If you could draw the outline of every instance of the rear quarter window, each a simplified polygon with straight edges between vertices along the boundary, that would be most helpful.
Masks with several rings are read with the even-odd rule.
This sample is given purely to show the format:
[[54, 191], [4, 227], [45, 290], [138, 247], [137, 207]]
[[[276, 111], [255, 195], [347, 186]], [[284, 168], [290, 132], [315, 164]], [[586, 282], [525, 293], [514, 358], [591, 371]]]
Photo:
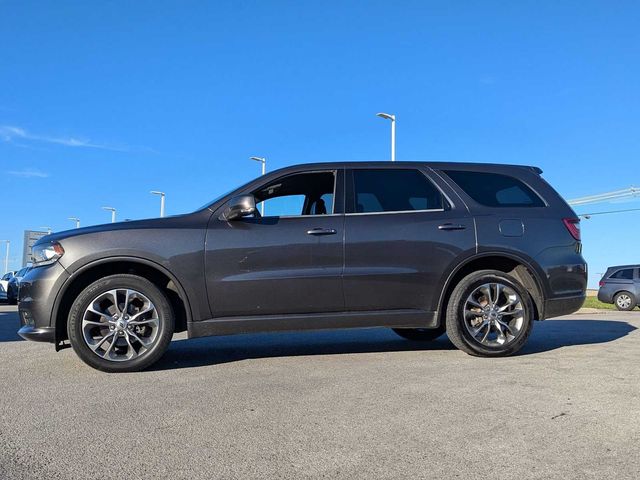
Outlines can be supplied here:
[[624, 270], [619, 270], [613, 274], [610, 278], [615, 279], [619, 279], [632, 280], [633, 278], [633, 269], [622, 269]]
[[463, 171], [448, 170], [443, 172], [448, 176], [468, 195], [479, 204], [491, 207], [544, 207], [545, 203], [531, 188], [516, 178], [507, 175], [485, 172]]

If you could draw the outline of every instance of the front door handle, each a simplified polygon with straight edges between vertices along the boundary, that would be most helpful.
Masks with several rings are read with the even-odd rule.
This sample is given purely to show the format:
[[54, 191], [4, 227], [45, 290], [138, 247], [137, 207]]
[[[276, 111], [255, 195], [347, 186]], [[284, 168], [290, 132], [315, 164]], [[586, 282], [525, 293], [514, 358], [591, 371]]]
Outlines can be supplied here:
[[439, 225], [438, 228], [439, 230], [443, 230], [447, 231], [452, 230], [462, 230], [467, 229], [465, 225], [458, 224], [446, 223], [445, 224]]
[[319, 236], [328, 235], [333, 235], [337, 233], [337, 230], [333, 229], [315, 228], [311, 229], [306, 232], [309, 235]]

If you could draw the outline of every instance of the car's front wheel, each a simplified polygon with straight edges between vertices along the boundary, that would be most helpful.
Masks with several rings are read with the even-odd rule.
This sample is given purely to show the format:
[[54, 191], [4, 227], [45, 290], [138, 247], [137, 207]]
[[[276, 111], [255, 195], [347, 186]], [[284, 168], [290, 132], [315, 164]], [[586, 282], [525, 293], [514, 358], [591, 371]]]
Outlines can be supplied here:
[[634, 309], [636, 305], [636, 301], [634, 295], [629, 292], [624, 291], [617, 293], [614, 297], [614, 304], [619, 311], [630, 311]]
[[470, 355], [491, 357], [512, 355], [521, 349], [530, 335], [534, 318], [534, 310], [528, 291], [513, 277], [500, 271], [482, 270], [471, 274], [463, 278], [454, 289], [449, 300], [446, 316], [446, 329], [449, 338], [456, 347]]
[[150, 281], [137, 275], [119, 274], [103, 278], [86, 287], [75, 300], [70, 311], [68, 325], [69, 340], [74, 350], [83, 361], [96, 369], [108, 372], [128, 372], [142, 370], [157, 361], [165, 352], [171, 340], [174, 329], [174, 316], [170, 305], [165, 295]]

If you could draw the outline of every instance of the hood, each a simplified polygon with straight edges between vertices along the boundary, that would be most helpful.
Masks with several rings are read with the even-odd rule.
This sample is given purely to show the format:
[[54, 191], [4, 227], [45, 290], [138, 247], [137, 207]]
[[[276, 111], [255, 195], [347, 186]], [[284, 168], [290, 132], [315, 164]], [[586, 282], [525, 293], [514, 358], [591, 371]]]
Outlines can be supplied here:
[[61, 241], [68, 238], [103, 232], [136, 230], [139, 229], [152, 229], [173, 228], [183, 224], [185, 219], [192, 215], [176, 215], [176, 216], [129, 221], [104, 224], [72, 229], [53, 233], [45, 236], [38, 240], [35, 245], [46, 243]]

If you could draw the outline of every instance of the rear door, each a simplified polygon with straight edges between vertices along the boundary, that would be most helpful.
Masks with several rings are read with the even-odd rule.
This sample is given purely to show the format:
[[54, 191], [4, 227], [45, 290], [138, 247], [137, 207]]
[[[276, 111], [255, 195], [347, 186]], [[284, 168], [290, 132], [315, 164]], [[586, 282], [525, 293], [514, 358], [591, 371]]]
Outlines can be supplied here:
[[354, 168], [347, 171], [346, 179], [347, 191], [345, 226], [345, 268], [343, 277], [346, 308], [351, 311], [413, 309], [435, 312], [443, 286], [442, 279], [459, 256], [476, 252], [474, 222], [461, 200], [426, 169], [411, 167], [382, 166], [374, 168]]

